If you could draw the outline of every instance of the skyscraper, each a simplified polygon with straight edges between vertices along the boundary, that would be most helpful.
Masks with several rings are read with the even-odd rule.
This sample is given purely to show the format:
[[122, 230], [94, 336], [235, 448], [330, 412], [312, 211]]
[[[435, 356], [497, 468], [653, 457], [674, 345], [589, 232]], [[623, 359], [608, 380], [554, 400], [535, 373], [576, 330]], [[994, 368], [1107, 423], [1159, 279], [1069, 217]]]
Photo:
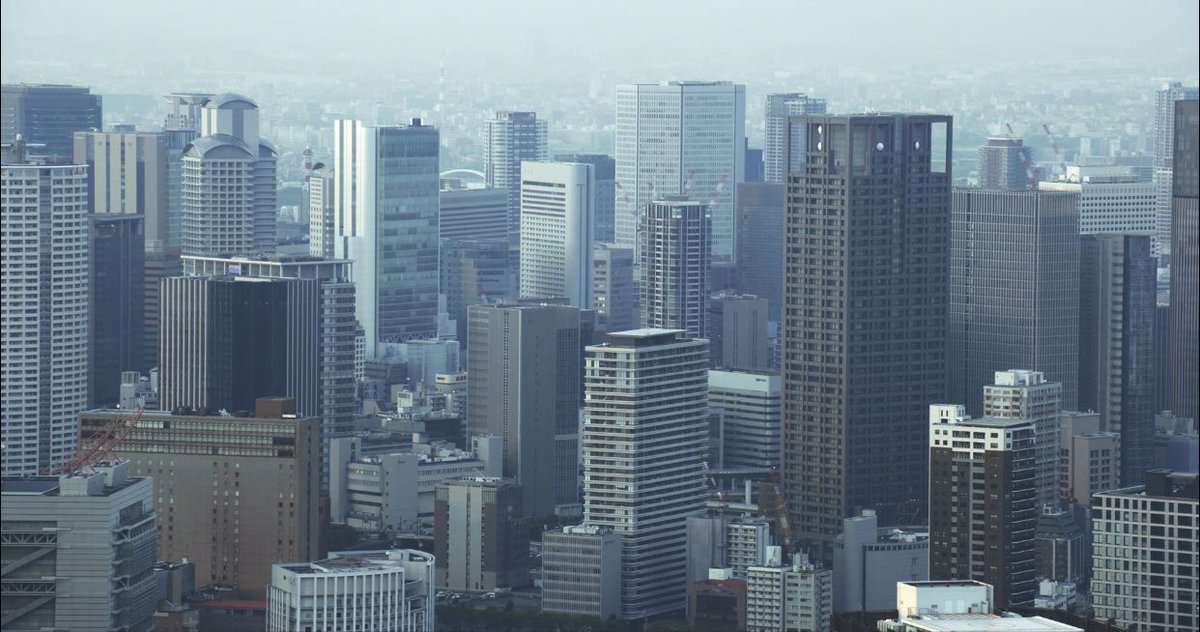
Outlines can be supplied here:
[[91, 188], [90, 212], [96, 214], [139, 214], [144, 217], [145, 249], [152, 251], [162, 251], [168, 244], [168, 151], [163, 133], [77, 132], [74, 137], [74, 159], [77, 164], [88, 164]]
[[584, 523], [612, 529], [622, 535], [622, 619], [637, 619], [684, 610], [686, 597], [687, 517], [702, 512], [705, 489], [703, 465], [706, 458], [707, 428], [707, 341], [687, 338], [682, 330], [641, 329], [609, 334], [607, 343], [587, 347], [585, 378], [586, 400], [582, 436]]
[[514, 479], [525, 488], [524, 511], [536, 519], [554, 516], [555, 505], [578, 504], [578, 459], [580, 395], [583, 345], [590, 339], [591, 323], [584, 320], [578, 308], [558, 305], [505, 304], [469, 306], [467, 370], [468, 374], [468, 429], [471, 435], [488, 434], [504, 438], [504, 476]]
[[442, 239], [440, 245], [440, 292], [445, 298], [445, 305], [448, 317], [456, 322], [456, 339], [464, 348], [467, 344], [468, 307], [477, 304], [485, 304], [516, 297], [515, 277], [510, 258], [509, 244], [506, 237], [492, 239], [460, 238]]
[[320, 287], [316, 279], [270, 279], [235, 276], [172, 277], [163, 280], [161, 297], [160, 398], [162, 410], [173, 411], [181, 408], [234, 413], [253, 410], [257, 398], [287, 396], [295, 399], [298, 413], [304, 417], [320, 415]]
[[259, 115], [257, 103], [246, 97], [234, 94], [221, 94], [208, 99], [203, 105], [200, 135], [183, 149], [181, 177], [182, 253], [192, 255], [241, 255], [273, 252], [275, 245], [276, 197], [276, 151], [273, 145], [259, 136]]
[[45, 145], [39, 152], [68, 159], [73, 153], [73, 134], [78, 131], [99, 130], [103, 127], [101, 95], [90, 94], [90, 88], [65, 85], [39, 84], [3, 84], [0, 94], [0, 119], [3, 123], [0, 141], [7, 144], [13, 142], [17, 135], [21, 135], [26, 143]]
[[4, 476], [34, 474], [64, 461], [76, 451], [76, 414], [85, 408], [88, 400], [90, 311], [89, 272], [88, 174], [86, 165], [50, 165], [27, 159], [18, 146], [12, 163], [5, 163], [0, 181], [0, 221], [4, 234], [0, 290], [3, 306], [3, 352], [0, 356], [2, 392], [0, 404], [4, 450], [0, 461]]
[[744, 179], [745, 86], [728, 82], [671, 81], [658, 84], [618, 85], [616, 97], [616, 177], [618, 187], [615, 216], [615, 243], [627, 247], [636, 247], [636, 233], [648, 204], [676, 194], [711, 204], [714, 259], [732, 261], [734, 257], [736, 184]]
[[1036, 185], [1036, 177], [1033, 171], [1031, 148], [1024, 146], [1023, 139], [1006, 137], [987, 138], [985, 145], [979, 147], [977, 151], [978, 157], [979, 186], [986, 189], [1019, 190], [1030, 189]]
[[1164, 84], [1160, 90], [1156, 91], [1154, 128], [1155, 140], [1153, 160], [1154, 178], [1158, 191], [1156, 222], [1156, 253], [1170, 252], [1172, 219], [1172, 191], [1175, 130], [1175, 102], [1182, 100], [1196, 100], [1200, 91], [1197, 87], [1185, 87], [1179, 82], [1170, 82]]
[[1017, 367], [1040, 371], [1063, 386], [1063, 407], [1075, 409], [1078, 376], [1079, 271], [1078, 195], [1068, 192], [959, 188], [953, 191], [950, 255], [949, 338], [949, 382], [951, 399], [966, 405], [969, 415], [982, 415], [982, 386], [990, 384], [995, 372]]
[[768, 353], [767, 300], [753, 296], [721, 293], [710, 298], [707, 307], [707, 327], [713, 368], [722, 368], [732, 370], [756, 370], [769, 369], [772, 363]]
[[1122, 484], [1126, 486], [1140, 484], [1145, 470], [1153, 467], [1154, 418], [1156, 411], [1153, 405], [1153, 345], [1157, 262], [1151, 254], [1150, 235], [1108, 235], [1083, 235], [1081, 242], [1081, 266], [1079, 336], [1079, 410], [1099, 411], [1102, 430], [1120, 434]]
[[358, 320], [364, 331], [366, 358], [375, 358], [378, 344], [438, 337], [438, 281], [439, 133], [415, 118], [409, 126], [368, 126], [358, 121], [342, 120], [335, 121], [335, 257], [353, 260]]
[[783, 288], [783, 264], [785, 185], [781, 183], [739, 183], [738, 188], [738, 242], [735, 286], [741, 292], [765, 298], [768, 302], [768, 320], [779, 323]]
[[165, 96], [172, 106], [172, 110], [165, 116], [162, 134], [167, 152], [167, 246], [165, 250], [177, 256], [182, 245], [183, 205], [183, 154], [194, 140], [199, 137], [205, 103], [215, 95], [208, 93], [173, 93]]
[[639, 319], [636, 307], [637, 287], [634, 282], [634, 250], [630, 248], [622, 248], [610, 243], [597, 243], [593, 249], [594, 262], [593, 277], [595, 306], [597, 313], [599, 327], [605, 331], [622, 331], [636, 327]]
[[529, 512], [523, 507], [529, 492], [507, 478], [465, 477], [442, 482], [436, 486], [434, 517], [435, 524], [434, 547], [436, 583], [438, 587], [456, 590], [489, 591], [498, 588], [521, 588], [528, 583], [529, 546], [526, 518]]
[[542, 299], [565, 298], [568, 304], [585, 309], [593, 309], [593, 260], [595, 192], [595, 174], [592, 165], [576, 163], [526, 162], [521, 165], [520, 234], [520, 297]]
[[122, 373], [128, 371], [145, 371], [144, 332], [144, 238], [142, 214], [90, 214], [90, 248], [92, 256], [90, 276], [91, 308], [89, 390], [89, 406], [114, 406], [119, 400], [119, 387]]
[[1042, 372], [1024, 370], [1010, 370], [995, 372], [994, 383], [983, 387], [983, 415], [989, 417], [1031, 421], [1034, 428], [1036, 506], [1039, 510], [1044, 507], [1058, 507], [1061, 494], [1059, 463], [1061, 439], [1062, 385], [1048, 381]]
[[810, 97], [803, 93], [778, 93], [767, 95], [765, 111], [764, 144], [762, 152], [765, 182], [771, 184], [785, 184], [788, 171], [785, 151], [787, 144], [787, 122], [789, 117], [813, 114], [826, 114], [827, 103], [825, 99]]
[[1036, 473], [1033, 423], [1029, 420], [986, 417], [971, 420], [962, 406], [931, 405], [929, 412], [930, 481], [929, 488], [930, 552], [930, 580], [976, 580], [994, 585], [996, 604], [1002, 608], [1031, 604], [1037, 593], [1035, 573], [1035, 532], [1038, 515], [1035, 484]]
[[682, 329], [692, 338], [707, 338], [707, 305], [714, 225], [709, 204], [677, 197], [650, 202], [645, 209], [639, 239], [639, 263], [640, 269], [639, 300], [642, 326], [650, 328]]
[[488, 186], [508, 192], [508, 233], [510, 241], [516, 241], [520, 234], [521, 163], [528, 161], [545, 161], [548, 157], [547, 148], [548, 130], [546, 120], [538, 120], [536, 112], [520, 111], [497, 111], [495, 119], [486, 121], [484, 160], [485, 179]]
[[588, 164], [594, 166], [595, 186], [595, 241], [605, 243], [612, 242], [615, 237], [616, 170], [615, 161], [612, 156], [605, 154], [562, 154], [555, 156], [555, 161]]
[[723, 427], [722, 467], [728, 469], [740, 468], [764, 470], [779, 466], [781, 380], [777, 373], [754, 371], [711, 370], [708, 374], [708, 395], [710, 407], [721, 411]]
[[792, 527], [799, 541], [814, 546], [814, 557], [828, 561], [843, 519], [863, 509], [876, 509], [883, 523], [919, 524], [926, 493], [926, 423], [928, 406], [945, 396], [945, 321], [949, 248], [951, 119], [948, 115], [900, 115], [812, 116], [791, 118], [789, 137], [804, 143], [789, 143], [782, 342], [783, 352], [783, 481]]
[[1157, 188], [1154, 183], [1141, 180], [1130, 167], [1112, 166], [1068, 166], [1066, 175], [1062, 180], [1039, 182], [1039, 190], [1073, 192], [1079, 194], [1079, 224], [1078, 229], [1080, 234], [1102, 233], [1151, 233], [1155, 230], [1156, 220]]
[[320, 163], [308, 179], [309, 237], [309, 253], [314, 256], [333, 258], [335, 249], [334, 189], [335, 174], [332, 168]]
[[1200, 350], [1200, 269], [1198, 238], [1200, 227], [1200, 166], [1197, 160], [1199, 149], [1197, 138], [1200, 133], [1200, 112], [1197, 99], [1176, 102], [1175, 109], [1171, 250], [1172, 254], [1169, 316], [1168, 395], [1170, 408], [1176, 415], [1196, 419], [1200, 413], [1198, 406], [1198, 357]]
[[439, 235], [441, 239], [500, 239], [507, 243], [508, 233], [508, 193], [506, 189], [480, 188], [447, 189], [443, 188], [440, 192], [439, 225]]

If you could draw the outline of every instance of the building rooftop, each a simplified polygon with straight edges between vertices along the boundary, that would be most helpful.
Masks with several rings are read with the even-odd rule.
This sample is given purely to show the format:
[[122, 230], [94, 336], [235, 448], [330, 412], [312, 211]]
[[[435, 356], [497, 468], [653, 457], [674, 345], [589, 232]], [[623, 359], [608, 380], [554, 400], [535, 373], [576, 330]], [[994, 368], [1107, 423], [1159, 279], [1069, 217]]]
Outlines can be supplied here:
[[951, 614], [949, 615], [925, 615], [918, 617], [905, 618], [893, 629], [902, 630], [915, 630], [923, 632], [963, 632], [986, 631], [1023, 632], [1056, 632], [1079, 631], [1080, 628], [1041, 617], [1006, 616], [985, 614]]

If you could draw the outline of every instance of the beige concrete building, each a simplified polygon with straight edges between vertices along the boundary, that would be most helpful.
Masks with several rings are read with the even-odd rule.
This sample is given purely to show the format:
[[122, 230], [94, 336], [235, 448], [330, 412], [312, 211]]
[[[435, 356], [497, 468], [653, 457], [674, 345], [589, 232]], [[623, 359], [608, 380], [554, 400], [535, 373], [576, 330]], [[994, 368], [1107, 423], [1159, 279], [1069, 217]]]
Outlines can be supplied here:
[[76, 132], [74, 136], [74, 159], [76, 163], [89, 165], [91, 172], [91, 196], [89, 202], [89, 212], [100, 214], [142, 214], [145, 218], [145, 247], [147, 251], [161, 252], [168, 242], [168, 152], [166, 140], [162, 133]]
[[475, 477], [448, 481], [435, 488], [435, 561], [437, 587], [455, 590], [490, 591], [500, 588], [519, 588], [528, 584], [528, 535], [523, 506], [523, 487], [503, 478]]
[[[130, 435], [119, 445], [113, 456], [130, 461], [130, 475], [152, 477], [154, 484], [154, 505], [160, 537], [157, 559], [175, 560], [187, 557], [196, 564], [196, 586], [218, 583], [233, 586], [241, 598], [264, 599], [274, 563], [309, 561], [318, 558], [320, 537], [319, 479], [320, 449], [320, 419], [296, 417], [294, 400], [278, 398], [260, 398], [253, 417], [178, 415], [157, 411], [145, 411]], [[87, 440], [123, 411], [95, 410], [79, 414], [81, 442]]]
[[1081, 506], [1090, 506], [1092, 495], [1120, 487], [1120, 434], [1100, 431], [1100, 414], [1095, 412], [1080, 412], [1066, 411], [1061, 417], [1060, 477], [1065, 502]]

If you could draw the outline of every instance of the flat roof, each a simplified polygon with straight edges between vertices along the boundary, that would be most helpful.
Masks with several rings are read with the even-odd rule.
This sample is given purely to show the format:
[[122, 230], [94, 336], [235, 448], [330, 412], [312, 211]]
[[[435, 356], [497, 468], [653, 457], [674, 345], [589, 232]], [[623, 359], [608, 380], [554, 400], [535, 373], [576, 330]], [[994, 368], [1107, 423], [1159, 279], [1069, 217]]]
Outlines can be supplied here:
[[0, 492], [6, 495], [12, 494], [23, 495], [47, 495], [57, 491], [59, 487], [59, 477], [40, 477], [16, 478], [3, 478], [0, 482]]
[[932, 632], [964, 632], [987, 631], [1026, 632], [1053, 632], [1080, 631], [1080, 628], [1041, 617], [1002, 616], [987, 614], [963, 614], [959, 615], [944, 615], [913, 617], [902, 619], [905, 624], [918, 630]]

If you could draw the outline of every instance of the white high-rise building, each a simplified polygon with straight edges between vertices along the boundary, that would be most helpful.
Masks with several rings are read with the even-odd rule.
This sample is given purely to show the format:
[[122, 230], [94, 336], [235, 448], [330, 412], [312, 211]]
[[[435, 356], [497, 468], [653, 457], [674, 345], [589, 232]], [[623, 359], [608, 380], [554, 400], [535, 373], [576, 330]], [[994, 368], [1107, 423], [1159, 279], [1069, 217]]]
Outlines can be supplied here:
[[723, 424], [723, 452], [722, 467], [730, 469], [742, 468], [765, 469], [779, 466], [781, 439], [781, 379], [779, 374], [762, 371], [741, 371], [713, 370], [708, 373], [709, 402], [711, 407], [722, 412]]
[[268, 254], [274, 250], [276, 225], [276, 150], [272, 144], [259, 136], [259, 114], [257, 104], [249, 98], [235, 94], [221, 94], [206, 100], [201, 111], [200, 135], [183, 149], [181, 174], [182, 253], [189, 255], [226, 255]]
[[709, 279], [715, 228], [708, 203], [675, 199], [650, 202], [645, 209], [639, 247], [640, 282], [639, 293], [642, 326], [685, 330], [690, 337], [708, 338], [707, 318], [708, 314]]
[[733, 260], [735, 247], [736, 184], [745, 178], [745, 85], [727, 82], [672, 81], [658, 84], [618, 85], [616, 97], [616, 178], [615, 243], [627, 247], [636, 246], [636, 234], [647, 204], [671, 195], [687, 195], [691, 199], [711, 204], [713, 220], [713, 257], [720, 260]]
[[333, 170], [327, 167], [321, 167], [308, 179], [309, 215], [309, 254], [319, 257], [333, 258], [335, 237], [334, 230], [334, 207], [333, 203], [334, 177]]
[[508, 234], [510, 241], [515, 241], [520, 235], [521, 164], [527, 161], [546, 161], [548, 157], [547, 146], [548, 132], [547, 121], [538, 119], [536, 112], [520, 111], [498, 111], [495, 118], [486, 122], [485, 137], [484, 166], [485, 181], [489, 187], [507, 191]]
[[[826, 113], [827, 103], [825, 99], [810, 97], [802, 93], [780, 93], [768, 95], [766, 101], [763, 149], [764, 181], [768, 183], [784, 183], [787, 171], [784, 154], [786, 145], [787, 121], [789, 116]], [[803, 146], [803, 142], [794, 142], [792, 146]], [[797, 126], [797, 132], [801, 132], [804, 126]]]
[[707, 398], [707, 340], [686, 338], [682, 330], [640, 329], [608, 334], [608, 343], [587, 347], [585, 363], [585, 407], [582, 436], [584, 523], [609, 528], [622, 535], [622, 618], [636, 619], [683, 610], [686, 602], [687, 518], [703, 512], [705, 492], [704, 468], [708, 435]]
[[804, 556], [798, 554], [792, 564], [782, 564], [780, 547], [768, 547], [768, 564], [750, 567], [747, 571], [746, 590], [746, 631], [751, 632], [772, 632], [798, 630], [817, 632], [830, 629], [832, 614], [832, 572], [813, 564]]
[[32, 475], [67, 460], [76, 451], [77, 414], [87, 407], [89, 367], [89, 266], [88, 169], [86, 165], [47, 165], [28, 162], [19, 150], [13, 163], [4, 162], [0, 186], [0, 220], [3, 232], [2, 268], [3, 352], [0, 356], [2, 467], [4, 476]]
[[334, 134], [334, 256], [354, 261], [357, 318], [364, 331], [365, 356], [376, 358], [379, 343], [398, 343], [438, 337], [439, 252], [438, 216], [439, 200], [439, 135], [437, 129], [414, 118], [411, 125], [369, 126], [354, 120], [336, 120]]
[[1035, 424], [1036, 483], [1038, 508], [1049, 505], [1058, 508], [1061, 495], [1058, 464], [1060, 455], [1063, 387], [1058, 383], [1047, 382], [1043, 373], [1036, 371], [1020, 370], [996, 371], [994, 384], [984, 386], [983, 414], [987, 417], [1030, 420]]
[[272, 569], [272, 579], [267, 602], [267, 632], [304, 632], [308, 630], [354, 630], [362, 632], [432, 632], [435, 628], [434, 557], [421, 551], [400, 549], [332, 553], [328, 559], [312, 562], [275, 564]]
[[1046, 181], [1038, 183], [1041, 190], [1074, 192], [1079, 194], [1080, 234], [1111, 233], [1128, 233], [1153, 234], [1157, 225], [1157, 184], [1138, 179], [1130, 167], [1116, 166], [1068, 166], [1065, 178], [1060, 181]]
[[520, 236], [520, 297], [525, 298], [566, 298], [568, 304], [585, 309], [594, 309], [593, 257], [595, 194], [595, 175], [593, 165], [580, 163], [524, 162], [521, 167]]

